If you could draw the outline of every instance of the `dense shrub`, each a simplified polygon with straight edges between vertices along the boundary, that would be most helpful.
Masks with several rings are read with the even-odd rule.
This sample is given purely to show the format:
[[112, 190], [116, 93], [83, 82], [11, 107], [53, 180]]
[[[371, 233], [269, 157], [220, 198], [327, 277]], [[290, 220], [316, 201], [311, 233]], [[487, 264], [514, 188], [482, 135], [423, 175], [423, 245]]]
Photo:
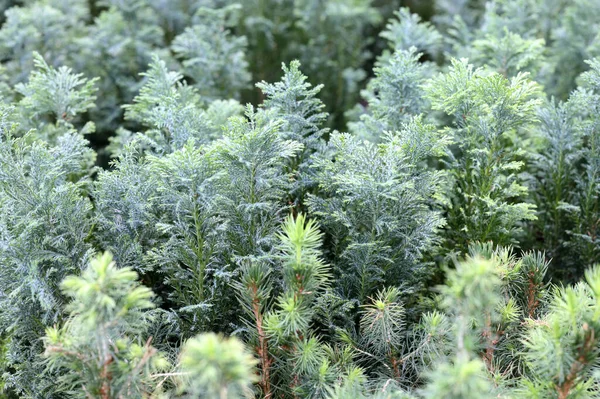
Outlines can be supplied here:
[[592, 0], [436, 1], [425, 16], [391, 2], [363, 0], [118, 0], [3, 0], [0, 36], [0, 396], [10, 398], [553, 398], [600, 398], [600, 5]]

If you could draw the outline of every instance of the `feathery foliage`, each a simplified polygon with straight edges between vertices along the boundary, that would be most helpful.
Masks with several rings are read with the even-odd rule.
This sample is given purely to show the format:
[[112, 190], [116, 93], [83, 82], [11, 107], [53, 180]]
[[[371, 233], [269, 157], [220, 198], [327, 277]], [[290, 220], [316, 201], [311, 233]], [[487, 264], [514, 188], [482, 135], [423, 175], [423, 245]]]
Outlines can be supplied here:
[[329, 147], [314, 163], [317, 169], [316, 180], [319, 185], [319, 194], [308, 198], [309, 211], [318, 216], [325, 230], [331, 237], [330, 250], [340, 293], [349, 298], [358, 298], [361, 304], [369, 296], [374, 294], [384, 281], [389, 284], [413, 283], [418, 281], [421, 254], [434, 244], [436, 230], [443, 225], [443, 219], [429, 207], [434, 196], [438, 195], [441, 175], [437, 172], [420, 167], [428, 156], [439, 156], [444, 149], [444, 142], [433, 126], [424, 123], [416, 117], [399, 132], [387, 136], [384, 142], [377, 145], [360, 140], [347, 134], [334, 133], [330, 138]]
[[61, 284], [64, 293], [72, 299], [67, 309], [70, 315], [61, 328], [53, 327], [47, 329], [44, 341], [49, 370], [69, 370], [62, 375], [58, 385], [70, 397], [95, 397], [102, 398], [125, 397], [148, 397], [157, 386], [151, 377], [151, 373], [167, 369], [168, 361], [151, 346], [151, 338], [144, 343], [140, 341], [148, 323], [146, 310], [154, 306], [151, 300], [153, 295], [149, 289], [136, 282], [137, 274], [129, 268], [117, 268], [108, 252], [91, 261], [89, 266], [80, 277], [68, 276]]
[[0, 396], [10, 399], [109, 398], [419, 399], [432, 398], [595, 398], [599, 393], [600, 134], [599, 6], [596, 0], [438, 0], [434, 3], [374, 0], [0, 0]]
[[456, 150], [449, 153], [448, 166], [453, 180], [453, 188], [448, 195], [447, 214], [448, 231], [446, 235], [449, 249], [465, 251], [469, 242], [490, 240], [500, 245], [513, 244], [521, 228], [521, 221], [536, 219], [532, 205], [525, 202], [523, 198], [527, 191], [519, 174], [523, 166], [523, 151], [517, 148], [517, 141], [522, 128], [535, 121], [535, 108], [539, 103], [537, 86], [522, 73], [509, 80], [499, 73], [486, 74], [480, 69], [475, 69], [465, 60], [454, 60], [448, 73], [440, 75], [431, 81], [427, 93], [434, 109], [440, 110], [452, 117], [453, 126], [449, 128]]

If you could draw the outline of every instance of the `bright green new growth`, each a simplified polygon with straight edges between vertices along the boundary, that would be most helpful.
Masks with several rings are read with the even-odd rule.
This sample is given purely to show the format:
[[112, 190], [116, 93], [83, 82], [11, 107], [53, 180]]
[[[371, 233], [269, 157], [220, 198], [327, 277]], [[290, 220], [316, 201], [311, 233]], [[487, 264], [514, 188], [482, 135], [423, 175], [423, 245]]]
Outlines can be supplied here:
[[377, 293], [371, 304], [365, 306], [361, 316], [360, 326], [362, 334], [369, 338], [365, 343], [366, 346], [371, 347], [374, 352], [379, 355], [386, 355], [391, 356], [393, 348], [400, 346], [402, 335], [404, 328], [404, 311], [402, 306], [398, 301], [400, 294], [399, 290], [395, 288], [388, 288]]
[[597, 395], [596, 389], [599, 355], [598, 351], [600, 327], [600, 270], [596, 267], [586, 270], [585, 281], [573, 287], [562, 288], [556, 291], [550, 305], [550, 310], [541, 323], [534, 323], [526, 335], [524, 344], [526, 348], [525, 357], [530, 375], [523, 383], [523, 395], [533, 397], [583, 398]]
[[256, 361], [246, 350], [243, 344], [235, 338], [223, 338], [212, 333], [207, 333], [187, 341], [182, 349], [180, 363], [183, 374], [183, 398], [196, 398], [201, 397], [225, 399], [232, 398], [251, 397], [251, 384], [257, 380], [253, 371]]
[[[310, 395], [316, 397], [322, 397], [339, 371], [328, 357], [326, 348], [314, 335], [311, 325], [315, 317], [315, 303], [330, 285], [329, 267], [322, 261], [320, 248], [322, 235], [314, 221], [306, 221], [305, 216], [299, 214], [296, 218], [290, 217], [284, 222], [275, 254], [277, 275], [273, 274], [264, 261], [258, 260], [250, 260], [241, 268], [241, 281], [236, 286], [240, 302], [243, 306], [246, 314], [246, 323], [250, 331], [251, 341], [259, 358], [260, 372], [259, 386], [266, 397], [274, 394], [292, 392], [298, 395]], [[282, 287], [278, 287], [275, 282], [281, 278]], [[279, 360], [273, 365], [274, 359]]]
[[145, 311], [154, 307], [152, 291], [136, 282], [137, 274], [128, 268], [117, 269], [109, 252], [90, 261], [89, 267], [78, 277], [67, 277], [61, 284], [63, 291], [72, 300], [67, 307], [69, 317], [62, 327], [47, 328], [44, 341], [49, 370], [64, 373], [59, 380], [58, 390], [64, 392], [70, 397], [94, 397], [103, 398], [136, 397], [149, 397], [159, 387], [158, 380], [151, 375], [169, 368], [169, 364], [165, 357], [151, 346], [151, 337], [144, 341], [140, 340], [148, 326], [148, 315]]
[[328, 268], [320, 258], [320, 252], [318, 248], [321, 244], [322, 234], [317, 229], [313, 221], [305, 222], [305, 218], [301, 213], [296, 219], [288, 218], [283, 227], [283, 233], [278, 237], [281, 243], [278, 247], [282, 258], [283, 295], [278, 297], [276, 310], [267, 316], [266, 323], [266, 330], [276, 339], [284, 339], [290, 336], [297, 338], [308, 328], [313, 311], [312, 306], [315, 296], [328, 285], [331, 277], [328, 272]]

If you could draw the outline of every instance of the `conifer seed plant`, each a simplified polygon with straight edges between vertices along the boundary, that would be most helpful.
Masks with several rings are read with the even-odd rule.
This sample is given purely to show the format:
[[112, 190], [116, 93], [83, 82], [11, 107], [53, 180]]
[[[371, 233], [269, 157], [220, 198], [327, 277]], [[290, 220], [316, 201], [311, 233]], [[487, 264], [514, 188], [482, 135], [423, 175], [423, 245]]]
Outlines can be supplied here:
[[0, 0], [0, 398], [16, 399], [600, 399], [600, 1], [590, 0]]

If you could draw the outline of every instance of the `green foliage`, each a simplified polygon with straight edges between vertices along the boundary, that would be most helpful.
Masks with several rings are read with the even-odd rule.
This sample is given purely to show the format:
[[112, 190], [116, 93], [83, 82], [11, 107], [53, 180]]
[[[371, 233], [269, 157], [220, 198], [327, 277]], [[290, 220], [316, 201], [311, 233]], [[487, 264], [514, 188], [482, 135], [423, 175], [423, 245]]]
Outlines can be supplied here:
[[509, 31], [505, 28], [503, 34], [496, 36], [488, 35], [483, 39], [475, 40], [472, 44], [474, 53], [468, 57], [478, 64], [483, 65], [505, 76], [511, 77], [516, 75], [520, 72], [529, 72], [534, 74], [540, 69], [543, 62], [544, 42], [542, 39], [525, 39], [520, 36]]
[[45, 114], [51, 114], [54, 119], [68, 120], [94, 106], [95, 97], [93, 85], [95, 80], [87, 80], [82, 78], [82, 74], [74, 75], [68, 67], [61, 67], [58, 71], [51, 68], [38, 53], [34, 53], [34, 64], [38, 70], [31, 73], [27, 85], [17, 85], [16, 90], [25, 97], [20, 103], [23, 107], [32, 111], [34, 117]]
[[11, 111], [4, 107], [0, 148], [0, 230], [1, 244], [0, 257], [3, 266], [0, 273], [2, 292], [0, 297], [2, 336], [7, 345], [6, 366], [4, 378], [8, 385], [25, 395], [41, 395], [45, 389], [51, 387], [51, 382], [42, 375], [37, 358], [42, 349], [39, 340], [45, 327], [57, 322], [63, 314], [65, 299], [59, 289], [59, 284], [66, 275], [76, 273], [83, 267], [92, 251], [88, 238], [93, 225], [91, 203], [84, 193], [88, 182], [84, 177], [91, 151], [83, 138], [75, 134], [67, 134], [59, 138], [55, 147], [39, 141], [27, 144], [29, 136], [14, 139], [8, 119]]
[[330, 277], [327, 271], [328, 267], [319, 259], [320, 255], [318, 248], [321, 244], [321, 234], [312, 221], [305, 222], [305, 217], [301, 213], [296, 219], [288, 218], [283, 227], [283, 232], [280, 236], [281, 244], [278, 248], [284, 261], [282, 266], [283, 280], [283, 295], [279, 296], [277, 310], [269, 315], [266, 326], [267, 331], [274, 337], [283, 339], [288, 336], [300, 337], [301, 331], [306, 330], [310, 323], [310, 316], [312, 312], [311, 305], [316, 294], [325, 287]]
[[596, 111], [600, 106], [599, 86], [600, 63], [595, 59], [589, 62], [593, 69], [582, 77], [593, 92], [584, 94], [582, 90], [574, 95], [576, 103], [581, 105], [586, 104], [589, 108], [584, 115], [588, 117], [582, 125], [585, 145], [582, 150], [583, 160], [582, 170], [575, 177], [576, 204], [579, 205], [579, 211], [574, 216], [575, 226], [573, 230], [576, 251], [581, 252], [581, 261], [584, 267], [588, 267], [600, 261], [600, 242], [598, 238], [598, 216], [600, 212], [600, 198], [597, 191], [600, 186], [600, 135], [598, 131], [598, 125], [599, 121]]
[[11, 85], [25, 80], [32, 70], [33, 52], [37, 52], [43, 55], [51, 65], [55, 66], [66, 63], [73, 51], [78, 51], [77, 40], [85, 31], [84, 21], [89, 18], [89, 10], [85, 1], [78, 0], [50, 1], [44, 0], [40, 1], [31, 1], [29, 6], [8, 8], [5, 12], [5, 19], [0, 30], [0, 45]]
[[296, 25], [298, 29], [297, 34], [304, 39], [299, 43], [290, 44], [292, 56], [299, 58], [310, 76], [317, 82], [335, 81], [336, 90], [325, 91], [322, 95], [330, 113], [341, 118], [343, 112], [356, 102], [361, 83], [367, 77], [362, 68], [370, 56], [368, 48], [372, 41], [365, 34], [371, 26], [379, 23], [380, 17], [376, 9], [371, 4], [373, 0], [301, 0], [294, 3], [294, 13], [297, 17]]
[[523, 166], [523, 151], [515, 147], [520, 131], [536, 120], [535, 108], [540, 102], [537, 98], [539, 88], [524, 75], [520, 74], [510, 80], [498, 73], [486, 74], [480, 69], [475, 69], [464, 60], [454, 60], [448, 73], [439, 76], [431, 81], [427, 93], [433, 108], [441, 110], [453, 118], [453, 126], [449, 129], [457, 149], [449, 154], [448, 166], [454, 181], [452, 191], [448, 194], [447, 215], [448, 229], [447, 248], [465, 251], [469, 242], [491, 240], [500, 245], [514, 244], [520, 231], [519, 222], [535, 219], [532, 205], [524, 202], [523, 198], [527, 190], [519, 173]]
[[89, 266], [80, 277], [68, 276], [61, 284], [64, 293], [72, 299], [66, 309], [69, 313], [69, 317], [61, 328], [53, 327], [46, 329], [45, 346], [45, 355], [48, 359], [48, 369], [52, 371], [59, 370], [63, 372], [58, 384], [58, 391], [64, 391], [68, 397], [95, 397], [102, 398], [125, 397], [149, 397], [156, 388], [156, 379], [152, 380], [152, 373], [167, 369], [168, 361], [150, 345], [151, 338], [144, 343], [140, 340], [148, 323], [146, 310], [154, 306], [151, 300], [153, 295], [149, 289], [136, 282], [137, 274], [129, 269], [116, 267], [109, 252], [90, 261]]
[[581, 76], [587, 89], [581, 88], [572, 94], [566, 103], [550, 104], [540, 111], [543, 124], [540, 147], [532, 155], [535, 160], [532, 170], [534, 176], [533, 185], [533, 197], [540, 210], [539, 222], [536, 226], [536, 234], [540, 235], [544, 245], [557, 260], [561, 267], [555, 272], [563, 277], [570, 278], [574, 275], [580, 275], [583, 268], [591, 266], [600, 261], [600, 255], [597, 236], [599, 208], [598, 189], [600, 183], [598, 159], [598, 119], [594, 110], [600, 105], [598, 94], [598, 78], [600, 71], [600, 66], [595, 58], [589, 62], [593, 69]]
[[241, 280], [236, 286], [240, 302], [245, 310], [247, 327], [259, 358], [261, 369], [260, 387], [263, 395], [267, 397], [288, 392], [303, 396], [322, 397], [335, 378], [337, 368], [327, 356], [327, 349], [313, 334], [311, 324], [315, 314], [314, 304], [318, 296], [322, 294], [330, 283], [329, 267], [322, 262], [320, 250], [322, 235], [313, 221], [307, 221], [301, 213], [294, 219], [291, 215], [284, 223], [277, 248], [276, 258], [279, 264], [275, 267], [279, 275], [274, 276], [263, 260], [250, 260], [241, 268]]
[[[176, 72], [168, 70], [164, 61], [155, 56], [148, 71], [142, 74], [147, 81], [141, 88], [139, 93], [133, 100], [133, 104], [124, 105], [125, 119], [135, 121], [149, 128], [144, 134], [150, 147], [158, 152], [169, 152], [182, 147], [191, 139], [199, 143], [211, 141], [218, 134], [218, 130], [211, 122], [201, 107], [202, 103], [197, 91], [182, 82], [183, 76]], [[121, 140], [121, 145], [126, 144], [132, 137], [128, 137]], [[117, 137], [131, 133], [123, 129]], [[119, 145], [114, 147], [120, 152]]]
[[436, 58], [440, 50], [443, 39], [441, 35], [431, 23], [423, 21], [420, 16], [416, 14], [412, 14], [408, 8], [403, 8], [395, 12], [396, 18], [390, 21], [386, 26], [386, 30], [381, 33], [381, 36], [389, 42], [390, 47], [394, 50], [408, 50], [413, 47], [420, 51], [425, 52], [432, 57]]
[[149, 157], [148, 172], [150, 176], [150, 183], [155, 190], [152, 200], [152, 204], [160, 216], [154, 227], [160, 236], [160, 245], [156, 245], [148, 254], [148, 262], [164, 275], [164, 284], [168, 285], [170, 292], [168, 299], [186, 322], [188, 331], [204, 330], [208, 325], [227, 321], [224, 304], [228, 301], [223, 290], [231, 275], [222, 259], [226, 248], [223, 241], [224, 231], [224, 220], [219, 213], [219, 208], [223, 203], [222, 173], [218, 171], [216, 162], [204, 154], [205, 148], [196, 149], [191, 144], [163, 158]]
[[374, 347], [375, 352], [384, 353], [392, 347], [399, 345], [401, 334], [404, 328], [403, 321], [403, 307], [397, 302], [400, 295], [399, 289], [394, 288], [390, 288], [379, 292], [373, 301], [373, 303], [366, 306], [361, 318], [361, 329], [363, 334], [369, 337], [367, 344]]
[[262, 82], [257, 84], [266, 97], [263, 103], [264, 108], [275, 112], [279, 118], [283, 119], [280, 135], [289, 140], [293, 140], [304, 145], [300, 153], [290, 162], [289, 171], [295, 174], [298, 188], [294, 189], [301, 202], [303, 193], [314, 184], [313, 179], [314, 172], [311, 168], [312, 160], [312, 155], [324, 145], [323, 140], [328, 131], [322, 127], [327, 118], [327, 113], [323, 112], [324, 104], [316, 97], [324, 85], [313, 87], [306, 81], [307, 77], [302, 74], [299, 61], [292, 61], [289, 67], [283, 66], [284, 75], [280, 82], [273, 84]]
[[403, 125], [411, 120], [415, 116], [427, 109], [427, 101], [424, 95], [423, 87], [429, 74], [428, 65], [418, 62], [422, 55], [415, 53], [415, 47], [409, 49], [396, 51], [390, 59], [374, 69], [375, 76], [369, 83], [366, 89], [361, 93], [364, 99], [368, 102], [368, 106], [360, 117], [360, 121], [349, 123], [350, 131], [356, 135], [376, 142], [381, 140], [385, 132], [393, 132], [400, 131]]
[[0, 143], [0, 396], [10, 398], [362, 398], [581, 398], [598, 396], [600, 217], [600, 62], [598, 58], [598, 3], [592, 0], [439, 0], [427, 10], [426, 4], [360, 0], [128, 0], [0, 0]]
[[596, 396], [596, 375], [598, 367], [598, 318], [600, 306], [600, 274], [597, 266], [585, 272], [585, 282], [581, 282], [575, 286], [557, 289], [550, 303], [550, 310], [542, 322], [534, 323], [527, 333], [525, 340], [526, 349], [525, 354], [529, 375], [523, 382], [523, 397], [583, 398]]
[[[63, 66], [57, 70], [50, 66], [46, 62], [38, 53], [34, 53], [34, 64], [36, 68], [30, 75], [28, 84], [17, 84], [14, 89], [23, 96], [19, 104], [21, 113], [22, 124], [21, 129], [33, 128], [37, 130], [36, 134], [46, 141], [55, 142], [58, 137], [74, 129], [73, 121], [79, 116], [95, 106], [95, 89], [94, 85], [97, 79], [88, 80], [84, 78], [82, 74], [74, 74], [71, 69]], [[82, 128], [82, 133], [92, 133], [95, 128], [93, 123], [89, 122]]]
[[[437, 341], [433, 347], [427, 347], [426, 351], [445, 354], [442, 363], [430, 365], [431, 371], [426, 373], [428, 382], [419, 394], [425, 398], [433, 398], [443, 394], [458, 398], [474, 395], [478, 397], [511, 397], [518, 392], [513, 388], [521, 383], [523, 363], [518, 354], [524, 351], [522, 340], [523, 325], [542, 313], [540, 305], [547, 295], [543, 281], [548, 266], [542, 255], [531, 253], [517, 259], [509, 249], [478, 243], [470, 247], [471, 256], [464, 261], [456, 264], [456, 270], [448, 270], [448, 282], [440, 289], [442, 306], [452, 322], [451, 329], [452, 335]], [[436, 325], [428, 323], [424, 325], [427, 330]]]
[[272, 250], [276, 232], [287, 208], [287, 204], [283, 203], [282, 199], [291, 186], [290, 175], [285, 166], [302, 148], [302, 144], [292, 140], [287, 140], [279, 134], [284, 121], [277, 118], [274, 113], [260, 110], [255, 112], [250, 106], [245, 114], [248, 119], [241, 117], [230, 118], [224, 138], [215, 143], [214, 149], [217, 153], [217, 167], [227, 171], [225, 182], [227, 189], [222, 210], [228, 221], [227, 239], [229, 248], [229, 256], [237, 259], [266, 254]]
[[237, 23], [227, 13], [239, 11], [234, 7], [215, 10], [200, 8], [193, 19], [193, 25], [185, 29], [183, 33], [175, 37], [171, 46], [175, 56], [182, 62], [183, 74], [191, 79], [201, 95], [208, 100], [222, 98], [238, 98], [240, 91], [248, 86], [250, 79], [245, 58], [246, 37], [232, 37], [226, 26]]
[[148, 164], [132, 144], [125, 151], [119, 160], [115, 162], [113, 171], [100, 171], [94, 184], [92, 195], [95, 205], [96, 232], [95, 239], [101, 247], [111, 251], [120, 265], [134, 268], [137, 272], [149, 268], [145, 261], [145, 253], [158, 239], [159, 234], [154, 227], [158, 220], [160, 214], [153, 210], [151, 199], [156, 195], [157, 189], [150, 182], [151, 175]]
[[185, 394], [181, 397], [186, 398], [208, 397], [224, 399], [229, 398], [251, 397], [251, 385], [255, 379], [252, 372], [256, 362], [252, 356], [248, 354], [243, 344], [235, 338], [223, 338], [211, 333], [207, 333], [188, 340], [182, 348], [181, 359], [181, 369], [184, 374], [183, 383]]
[[316, 180], [319, 185], [319, 194], [308, 198], [309, 211], [318, 216], [325, 230], [331, 237], [330, 251], [338, 281], [338, 290], [348, 298], [358, 298], [362, 304], [369, 295], [374, 294], [384, 281], [389, 284], [411, 284], [416, 282], [422, 253], [434, 244], [436, 230], [444, 224], [438, 213], [430, 209], [431, 198], [439, 194], [440, 173], [419, 167], [430, 156], [437, 156], [444, 148], [444, 141], [433, 127], [416, 118], [396, 133], [388, 135], [383, 143], [377, 145], [361, 141], [347, 134], [334, 133], [330, 138], [329, 147], [314, 163], [317, 170]]
[[536, 234], [543, 234], [544, 247], [556, 262], [562, 262], [564, 258], [563, 253], [567, 250], [568, 232], [572, 227], [569, 215], [570, 204], [574, 204], [576, 166], [581, 157], [580, 150], [582, 139], [582, 133], [575, 124], [575, 115], [574, 103], [561, 103], [551, 102], [541, 109], [539, 113], [541, 124], [541, 148], [534, 156], [531, 168], [533, 175], [532, 188], [531, 192], [538, 210], [538, 220], [535, 224]]

